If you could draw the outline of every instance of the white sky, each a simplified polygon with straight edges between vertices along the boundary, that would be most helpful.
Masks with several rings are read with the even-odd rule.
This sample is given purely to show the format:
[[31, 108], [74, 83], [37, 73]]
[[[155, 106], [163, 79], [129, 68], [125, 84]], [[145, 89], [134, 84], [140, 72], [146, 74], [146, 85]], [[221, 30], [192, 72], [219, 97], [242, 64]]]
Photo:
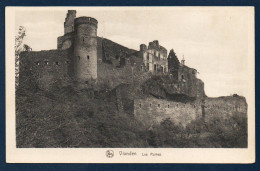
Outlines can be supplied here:
[[212, 8], [206, 7], [175, 7], [165, 8], [161, 7], [155, 8], [142, 7], [114, 8], [102, 7], [96, 8], [49, 8], [34, 8], [20, 9], [16, 11], [16, 15], [15, 22], [17, 31], [19, 26], [25, 26], [27, 35], [23, 42], [32, 47], [33, 51], [57, 49], [57, 37], [63, 35], [64, 31], [63, 25], [66, 15], [68, 9], [77, 10], [77, 17], [82, 16], [89, 16], [98, 19], [98, 36], [107, 38], [132, 49], [139, 50], [139, 45], [143, 43], [148, 44], [148, 42], [155, 40], [159, 40], [160, 45], [164, 46], [168, 51], [173, 48], [180, 61], [184, 55], [188, 67], [196, 68], [199, 72], [198, 77], [204, 81], [206, 94], [213, 97], [229, 95], [235, 93], [241, 95], [245, 95], [249, 87], [247, 80], [249, 67], [248, 58], [254, 58], [254, 56], [249, 56], [249, 50], [248, 45], [252, 39], [249, 34], [253, 27], [252, 20], [252, 14], [253, 8], [235, 7], [237, 8], [219, 7]]

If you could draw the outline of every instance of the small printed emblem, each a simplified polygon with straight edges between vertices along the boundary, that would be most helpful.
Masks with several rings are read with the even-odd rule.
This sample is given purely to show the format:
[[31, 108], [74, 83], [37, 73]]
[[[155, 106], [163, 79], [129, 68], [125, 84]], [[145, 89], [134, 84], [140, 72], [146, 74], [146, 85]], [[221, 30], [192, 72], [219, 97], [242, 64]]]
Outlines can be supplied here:
[[114, 155], [114, 154], [113, 150], [108, 150], [106, 151], [106, 155], [108, 158], [112, 158]]

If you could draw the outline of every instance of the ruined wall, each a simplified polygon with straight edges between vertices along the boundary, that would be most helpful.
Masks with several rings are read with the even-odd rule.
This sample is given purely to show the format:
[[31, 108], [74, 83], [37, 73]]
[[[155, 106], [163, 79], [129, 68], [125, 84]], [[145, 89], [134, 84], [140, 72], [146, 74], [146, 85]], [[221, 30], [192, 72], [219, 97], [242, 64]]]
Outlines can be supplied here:
[[47, 50], [49, 51], [27, 52], [22, 52], [20, 55], [20, 64], [19, 79], [22, 84], [29, 83], [25, 81], [34, 79], [39, 84], [40, 88], [47, 89], [58, 79], [63, 79], [61, 78], [67, 77], [71, 70], [71, 58], [72, 54], [70, 50]]
[[206, 120], [208, 120], [213, 117], [218, 117], [224, 120], [228, 119], [230, 116], [234, 115], [238, 115], [243, 117], [247, 117], [247, 105], [246, 100], [244, 97], [240, 96], [224, 96], [226, 97], [209, 98], [205, 98], [205, 106]]
[[75, 36], [74, 32], [70, 32], [72, 33], [68, 33], [65, 35], [61, 36], [57, 38], [57, 49], [62, 50], [68, 49], [69, 48], [73, 46], [73, 40]]
[[179, 81], [173, 76], [168, 74], [166, 75], [154, 75], [148, 80], [144, 83], [143, 88], [143, 89], [146, 94], [150, 94], [156, 97], [171, 99], [186, 97], [190, 97], [188, 98], [193, 99], [199, 98], [198, 99], [204, 98], [204, 83], [200, 80], [194, 77], [191, 77], [187, 76], [186, 80]]
[[196, 101], [188, 103], [183, 103], [165, 100], [153, 98], [147, 98], [145, 99], [135, 99], [134, 102], [134, 116], [139, 120], [143, 122], [148, 127], [154, 124], [159, 124], [163, 119], [170, 118], [173, 122], [177, 124], [181, 124], [184, 126], [199, 117], [201, 117], [201, 107], [200, 107], [198, 102]]
[[131, 116], [133, 116], [134, 110], [134, 87], [130, 84], [121, 84], [115, 88], [116, 90], [117, 105], [118, 109], [120, 112], [124, 112], [130, 115]]
[[158, 41], [152, 41], [154, 42], [150, 42], [148, 47], [148, 49], [146, 45], [142, 44], [140, 46], [140, 55], [143, 60], [144, 68], [146, 71], [155, 72], [162, 72], [160, 73], [168, 72], [168, 66], [167, 55], [167, 51], [164, 47], [160, 46]]
[[186, 94], [191, 97], [205, 98], [203, 97], [205, 96], [204, 89], [204, 83], [196, 77], [197, 72], [195, 69], [187, 67], [188, 66], [182, 65], [179, 67], [178, 74], [178, 80], [180, 84], [180, 89], [182, 93]]
[[64, 34], [66, 34], [74, 31], [74, 20], [76, 17], [76, 10], [68, 10], [67, 16], [66, 16], [64, 24]]
[[100, 55], [102, 54], [102, 60], [103, 62], [111, 64], [117, 67], [120, 67], [120, 61], [124, 60], [127, 56], [136, 52], [136, 51], [125, 47], [121, 45], [110, 40], [103, 38], [101, 38], [99, 39], [101, 46], [100, 50], [103, 52]]
[[201, 100], [197, 100], [190, 102], [184, 103], [155, 98], [137, 99], [134, 100], [134, 116], [141, 121], [148, 127], [154, 124], [159, 124], [164, 118], [169, 118], [177, 124], [181, 123], [184, 126], [194, 120], [198, 118], [202, 118], [202, 106], [204, 106], [205, 112], [205, 122], [212, 118], [218, 118], [223, 121], [227, 121], [231, 116], [239, 115], [237, 116], [247, 117], [247, 107], [246, 98], [239, 96], [234, 97], [232, 96], [225, 96], [227, 97], [209, 98], [204, 98], [205, 101]]
[[[139, 81], [143, 80], [139, 77], [145, 72], [141, 70], [142, 60], [139, 56], [137, 51], [130, 49], [127, 48], [110, 40], [98, 37], [97, 40], [97, 47], [98, 61], [97, 65], [98, 71], [97, 70], [98, 80], [100, 82], [105, 82], [109, 84], [110, 88], [114, 88], [119, 85], [122, 84], [129, 84], [133, 82], [134, 81]], [[122, 58], [124, 58], [124, 64], [120, 66], [120, 60], [121, 62]]]

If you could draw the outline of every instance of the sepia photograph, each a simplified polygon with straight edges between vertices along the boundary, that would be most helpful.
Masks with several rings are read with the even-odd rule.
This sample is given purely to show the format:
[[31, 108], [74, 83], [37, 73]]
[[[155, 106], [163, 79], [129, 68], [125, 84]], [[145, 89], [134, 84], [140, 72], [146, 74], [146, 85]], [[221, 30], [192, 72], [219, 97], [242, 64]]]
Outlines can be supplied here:
[[6, 35], [10, 42], [6, 60], [12, 64], [6, 66], [11, 74], [7, 78], [13, 95], [8, 97], [13, 107], [10, 111], [10, 123], [7, 115], [7, 134], [10, 129], [14, 150], [45, 150], [52, 149], [57, 150], [96, 149], [103, 150], [102, 155], [106, 159], [125, 156], [134, 157], [166, 157], [166, 149], [190, 150], [200, 154], [196, 149], [209, 150], [250, 150], [251, 162], [254, 155], [254, 107], [254, 7], [54, 7], [13, 7], [5, 14], [10, 14], [10, 34]]

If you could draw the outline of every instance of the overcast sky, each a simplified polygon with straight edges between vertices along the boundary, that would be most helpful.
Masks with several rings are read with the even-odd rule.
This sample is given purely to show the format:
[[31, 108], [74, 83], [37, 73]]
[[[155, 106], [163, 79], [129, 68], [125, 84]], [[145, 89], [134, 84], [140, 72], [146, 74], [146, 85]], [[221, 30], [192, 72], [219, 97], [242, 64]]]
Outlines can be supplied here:
[[206, 94], [213, 97], [229, 95], [235, 93], [241, 95], [245, 95], [248, 88], [248, 82], [246, 81], [248, 76], [248, 58], [252, 58], [255, 56], [249, 56], [249, 51], [248, 47], [249, 41], [249, 32], [253, 26], [250, 22], [252, 18], [252, 8], [229, 8], [225, 7], [219, 8], [193, 7], [179, 8], [181, 7], [167, 8], [149, 8], [145, 7], [137, 8], [131, 7], [127, 8], [55, 8], [34, 8], [28, 10], [22, 9], [16, 10], [16, 31], [21, 25], [26, 27], [27, 35], [23, 42], [31, 46], [34, 51], [54, 49], [57, 49], [57, 37], [63, 35], [64, 31], [64, 23], [66, 15], [68, 9], [72, 10], [77, 9], [77, 17], [84, 16], [95, 17], [98, 21], [98, 36], [107, 38], [132, 49], [139, 50], [139, 45], [143, 43], [147, 45], [149, 41], [159, 40], [160, 45], [164, 46], [167, 50], [174, 49], [179, 59], [184, 55], [187, 66], [198, 69], [198, 77], [204, 81]]

